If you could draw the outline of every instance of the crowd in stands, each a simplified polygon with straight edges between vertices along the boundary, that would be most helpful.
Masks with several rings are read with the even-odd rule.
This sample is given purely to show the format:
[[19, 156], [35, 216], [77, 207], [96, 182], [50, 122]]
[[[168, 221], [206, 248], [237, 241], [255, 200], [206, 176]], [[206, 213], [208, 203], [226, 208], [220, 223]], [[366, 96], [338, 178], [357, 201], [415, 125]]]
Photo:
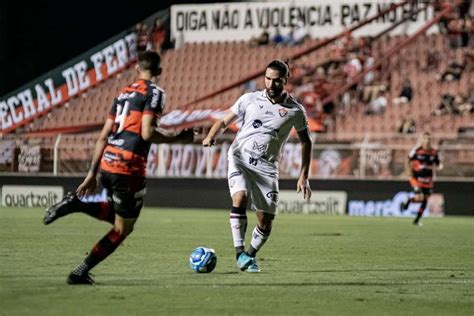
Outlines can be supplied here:
[[[350, 114], [353, 107], [362, 107], [363, 114], [375, 116], [383, 115], [388, 107], [409, 107], [416, 92], [413, 83], [404, 77], [400, 92], [396, 96], [390, 86], [390, 76], [383, 74], [380, 68], [367, 73], [362, 80], [356, 82], [340, 96], [332, 97], [334, 92], [354, 79], [363, 71], [372, 67], [375, 63], [372, 46], [377, 39], [366, 37], [354, 37], [348, 29], [343, 36], [331, 45], [329, 59], [317, 64], [309, 62], [303, 58], [291, 62], [292, 74], [287, 88], [305, 107], [309, 116], [323, 125], [330, 126], [336, 117]], [[468, 13], [471, 1], [464, 1], [457, 9], [439, 22], [439, 31], [447, 36], [449, 48], [453, 50], [464, 48], [463, 60], [458, 60], [452, 55], [445, 69], [440, 69], [446, 57], [434, 47], [427, 50], [416, 60], [417, 70], [422, 73], [432, 73], [438, 80], [441, 92], [439, 105], [431, 115], [463, 114], [474, 113], [474, 88], [472, 84], [463, 94], [442, 90], [447, 88], [442, 84], [458, 81], [467, 73], [471, 74], [474, 69], [474, 26], [473, 19]], [[300, 24], [282, 32], [279, 28], [263, 29], [259, 35], [247, 42], [250, 47], [269, 46], [296, 46], [305, 42], [309, 37], [309, 31]], [[141, 23], [137, 25], [138, 51], [150, 49], [161, 52], [167, 37], [167, 31], [158, 18], [152, 26]], [[398, 129], [399, 133], [412, 133], [416, 131], [416, 122], [410, 117], [406, 117], [400, 124]], [[251, 80], [242, 86], [244, 92], [260, 90], [256, 80]], [[443, 10], [448, 1], [434, 1], [435, 12]], [[174, 48], [179, 48], [178, 42]]]
[[159, 18], [156, 18], [153, 25], [149, 25], [145, 23], [140, 23], [136, 24], [135, 29], [137, 36], [137, 52], [142, 52], [148, 50], [153, 50], [161, 54], [163, 48], [167, 48], [164, 45], [167, 38], [167, 31], [165, 26]]
[[[325, 103], [321, 103], [336, 90], [344, 85], [366, 69], [371, 68], [375, 62], [372, 52], [372, 38], [366, 37], [354, 38], [350, 32], [346, 31], [331, 47], [331, 57], [322, 64], [317, 65], [296, 61], [292, 63], [293, 75], [289, 82], [289, 90], [305, 107], [310, 117], [320, 120], [325, 124], [331, 124], [331, 120], [337, 115], [345, 115], [349, 113], [352, 106], [358, 105], [364, 107], [363, 112], [367, 115], [384, 115], [387, 106], [402, 106], [409, 105], [415, 93], [413, 86], [409, 79], [404, 80], [400, 93], [392, 99], [388, 101], [388, 92], [390, 83], [386, 76], [381, 76], [379, 70], [368, 72], [362, 81], [353, 85], [342, 95]], [[440, 52], [435, 49], [429, 49], [423, 59], [417, 61], [417, 67], [420, 72], [428, 73], [433, 72], [438, 79], [440, 90], [446, 89], [441, 85], [445, 82], [459, 81], [464, 72], [471, 76], [474, 69], [474, 27], [473, 18], [466, 13], [470, 3], [464, 2], [450, 15], [440, 22], [439, 29], [448, 37], [449, 49], [454, 50], [464, 47], [463, 60], [457, 60], [452, 56], [446, 69], [440, 70], [442, 59]], [[463, 95], [448, 93], [442, 94], [440, 106], [431, 114], [435, 115], [456, 114], [468, 114], [474, 112], [474, 88], [472, 84], [468, 91], [464, 91]], [[294, 30], [285, 35], [281, 34], [279, 30], [275, 29], [274, 35], [270, 36], [268, 30], [264, 30], [259, 37], [253, 38], [250, 42], [250, 46], [271, 45], [298, 45], [306, 39], [306, 34], [295, 41]], [[398, 129], [400, 133], [413, 133], [416, 129], [416, 122], [410, 118], [405, 118]], [[445, 2], [439, 1], [435, 4], [436, 10], [444, 9]]]
[[277, 45], [275, 46], [283, 45], [290, 46], [297, 45], [302, 43], [309, 38], [309, 33], [307, 29], [301, 24], [296, 26], [292, 26], [288, 32], [284, 34], [281, 33], [279, 28], [277, 26], [274, 30], [273, 35], [270, 35], [268, 29], [263, 29], [262, 33], [255, 37], [251, 38], [248, 44], [252, 47], [271, 45]]

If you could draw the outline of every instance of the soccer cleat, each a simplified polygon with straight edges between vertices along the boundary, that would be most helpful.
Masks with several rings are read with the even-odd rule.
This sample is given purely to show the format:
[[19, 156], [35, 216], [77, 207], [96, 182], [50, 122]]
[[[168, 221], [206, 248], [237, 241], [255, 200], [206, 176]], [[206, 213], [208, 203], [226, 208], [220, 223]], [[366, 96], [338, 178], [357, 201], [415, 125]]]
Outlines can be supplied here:
[[257, 264], [256, 260], [257, 259], [253, 258], [252, 263], [247, 267], [246, 271], [250, 273], [259, 273], [261, 271], [258, 265]]
[[400, 205], [400, 210], [404, 211], [407, 210], [408, 206], [408, 203], [406, 202], [401, 202]]
[[87, 273], [80, 275], [72, 273], [70, 273], [67, 279], [67, 284], [74, 285], [93, 285], [95, 282], [88, 273]]
[[416, 222], [413, 222], [413, 224], [419, 227], [422, 227], [423, 225], [423, 223], [418, 221], [414, 221]]
[[80, 201], [74, 193], [68, 192], [64, 198], [59, 202], [47, 209], [43, 219], [44, 224], [47, 225], [53, 222], [57, 219], [64, 216], [77, 211], [75, 207], [79, 205]]
[[253, 273], [261, 272], [256, 262], [256, 258], [250, 257], [247, 253], [243, 252], [239, 257], [237, 261], [237, 265], [240, 269], [241, 271], [245, 271]]

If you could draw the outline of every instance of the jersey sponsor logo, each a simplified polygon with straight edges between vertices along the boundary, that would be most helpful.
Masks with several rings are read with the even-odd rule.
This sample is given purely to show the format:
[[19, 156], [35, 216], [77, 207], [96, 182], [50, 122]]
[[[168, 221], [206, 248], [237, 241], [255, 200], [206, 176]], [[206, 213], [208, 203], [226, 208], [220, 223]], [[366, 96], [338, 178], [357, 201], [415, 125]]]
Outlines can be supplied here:
[[112, 145], [121, 147], [124, 143], [125, 140], [123, 139], [113, 139], [113, 137], [111, 136], [109, 136], [108, 141], [109, 144]]
[[279, 112], [280, 117], [284, 117], [288, 114], [288, 110], [285, 109], [285, 108], [281, 108], [280, 107]]
[[258, 128], [262, 126], [263, 124], [261, 120], [256, 119], [256, 120], [253, 121], [252, 125], [254, 128]]
[[117, 155], [113, 153], [106, 151], [105, 150], [103, 157], [106, 161], [113, 161], [117, 159], [118, 159]]
[[127, 100], [135, 97], [137, 93], [138, 92], [127, 93], [129, 92], [123, 92], [122, 94], [121, 92], [117, 99], [118, 101]]
[[266, 196], [272, 200], [272, 202], [278, 202], [278, 191], [271, 191], [267, 193], [266, 192]]

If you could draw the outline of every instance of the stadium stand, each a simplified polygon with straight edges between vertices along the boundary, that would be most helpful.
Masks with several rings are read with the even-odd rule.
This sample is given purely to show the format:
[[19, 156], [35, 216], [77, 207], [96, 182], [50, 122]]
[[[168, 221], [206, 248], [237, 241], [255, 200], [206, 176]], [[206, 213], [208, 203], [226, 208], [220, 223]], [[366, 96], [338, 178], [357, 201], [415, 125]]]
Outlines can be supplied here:
[[[352, 94], [349, 107], [343, 110], [341, 97], [335, 100], [336, 109], [331, 113], [323, 113], [319, 103], [322, 96], [314, 101], [314, 108], [307, 108], [310, 115], [326, 126], [324, 138], [330, 140], [359, 141], [368, 136], [391, 145], [409, 145], [414, 139], [398, 133], [401, 122], [408, 118], [414, 121], [417, 130], [430, 130], [437, 138], [454, 139], [458, 137], [458, 130], [474, 125], [473, 109], [462, 114], [457, 112], [435, 115], [445, 95], [460, 96], [472, 95], [474, 85], [472, 47], [452, 48], [450, 37], [443, 33], [420, 35], [416, 40], [399, 51], [377, 69], [376, 80], [380, 85], [385, 86], [388, 103], [383, 114], [374, 116], [365, 114], [366, 102]], [[163, 51], [163, 71], [159, 84], [167, 93], [165, 114], [175, 110], [226, 109], [242, 94], [244, 87], [239, 84], [212, 97], [196, 102], [202, 98], [251, 76], [271, 59], [298, 56], [292, 63], [295, 73], [304, 68], [316, 69], [320, 65], [335, 61], [334, 45], [330, 44], [313, 51], [307, 50], [325, 39], [309, 39], [301, 44], [293, 46], [251, 46], [248, 42], [240, 41], [204, 43], [187, 43], [182, 48]], [[120, 88], [134, 80], [135, 68], [130, 66], [70, 100], [64, 105], [30, 123], [25, 132], [36, 133], [46, 130], [86, 126], [102, 125], [114, 98]], [[77, 148], [92, 148], [97, 131], [90, 130], [78, 136], [66, 136], [68, 149], [65, 155], [73, 160], [88, 159], [85, 151]], [[393, 36], [384, 35], [372, 41], [370, 54], [376, 61], [391, 48], [399, 46], [409, 35]], [[414, 92], [412, 100], [407, 104], [393, 104], [392, 100], [399, 95], [403, 82], [409, 77]], [[464, 65], [464, 70], [458, 81], [440, 81], [442, 73], [453, 62]], [[434, 70], [426, 70], [429, 51], [436, 51], [440, 62]], [[56, 136], [50, 135], [42, 140], [44, 146], [52, 148]], [[348, 78], [344, 77], [334, 80], [332, 88], [337, 88], [346, 82]], [[256, 78], [257, 87], [262, 87], [262, 78]], [[299, 89], [297, 83], [291, 85], [292, 92]], [[361, 94], [365, 86], [359, 84], [357, 92]], [[347, 54], [337, 62], [346, 63]], [[462, 159], [471, 155], [461, 152]], [[356, 37], [352, 39], [355, 43], [362, 39]], [[203, 122], [207, 127], [212, 122]]]

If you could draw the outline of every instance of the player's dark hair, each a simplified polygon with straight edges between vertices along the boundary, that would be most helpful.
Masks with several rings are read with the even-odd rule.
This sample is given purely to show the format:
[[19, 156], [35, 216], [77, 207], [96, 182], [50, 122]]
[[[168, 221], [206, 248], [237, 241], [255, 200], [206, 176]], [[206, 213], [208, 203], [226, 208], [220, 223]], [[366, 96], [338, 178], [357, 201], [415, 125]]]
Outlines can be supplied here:
[[275, 59], [277, 60], [273, 60], [270, 64], [268, 64], [267, 68], [270, 68], [276, 70], [280, 72], [281, 77], [288, 79], [291, 75], [289, 67], [288, 60], [287, 60]]
[[140, 53], [138, 56], [138, 62], [139, 66], [142, 70], [149, 71], [154, 76], [158, 75], [160, 71], [160, 68], [161, 58], [159, 54], [153, 51], [147, 51]]

